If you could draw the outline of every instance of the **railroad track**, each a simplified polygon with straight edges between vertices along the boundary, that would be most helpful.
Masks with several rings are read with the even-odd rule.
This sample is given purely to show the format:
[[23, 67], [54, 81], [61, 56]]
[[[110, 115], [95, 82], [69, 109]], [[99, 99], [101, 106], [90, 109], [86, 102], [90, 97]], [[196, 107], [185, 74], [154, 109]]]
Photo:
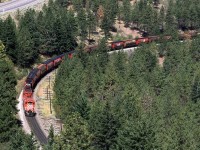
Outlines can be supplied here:
[[32, 131], [36, 137], [36, 139], [41, 143], [39, 144], [43, 145], [47, 144], [48, 140], [41, 128], [37, 121], [35, 117], [26, 117], [26, 119], [29, 125], [32, 130]]

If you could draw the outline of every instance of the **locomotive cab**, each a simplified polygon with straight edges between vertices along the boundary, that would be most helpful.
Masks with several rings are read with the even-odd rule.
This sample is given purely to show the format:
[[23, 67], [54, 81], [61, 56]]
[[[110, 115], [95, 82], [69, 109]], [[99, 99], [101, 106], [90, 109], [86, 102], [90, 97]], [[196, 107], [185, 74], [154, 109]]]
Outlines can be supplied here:
[[34, 111], [35, 105], [35, 103], [33, 99], [31, 98], [27, 98], [29, 99], [24, 100], [24, 105], [23, 103], [24, 106], [25, 116], [30, 116], [31, 117], [35, 115], [35, 109]]
[[31, 97], [33, 92], [32, 89], [32, 88], [31, 84], [27, 83], [26, 83], [24, 87], [23, 98]]

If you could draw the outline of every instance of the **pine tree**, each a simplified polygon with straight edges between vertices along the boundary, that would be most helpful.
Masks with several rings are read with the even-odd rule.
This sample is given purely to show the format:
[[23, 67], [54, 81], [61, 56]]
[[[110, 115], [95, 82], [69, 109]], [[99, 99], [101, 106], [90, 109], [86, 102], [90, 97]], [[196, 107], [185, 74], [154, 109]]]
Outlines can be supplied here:
[[115, 66], [114, 61], [113, 61], [109, 59], [109, 62], [107, 64], [104, 75], [102, 75], [103, 77], [101, 83], [102, 81], [102, 87], [98, 86], [101, 88], [98, 89], [99, 93], [99, 97], [96, 98], [100, 100], [111, 101], [115, 101], [118, 97], [121, 91], [120, 86], [120, 79], [117, 73]]
[[[39, 52], [43, 54], [52, 55], [57, 49], [56, 35], [54, 31], [57, 29], [55, 27], [54, 29], [54, 24], [57, 20], [58, 17], [56, 17], [57, 13], [55, 12], [54, 14], [55, 8], [54, 3], [51, 1], [49, 1], [49, 3], [48, 7], [44, 5], [42, 14], [40, 12], [37, 19], [38, 23], [38, 29], [40, 33], [40, 39]], [[59, 26], [60, 28], [60, 25]]]
[[16, 55], [17, 57], [17, 53], [16, 48], [17, 42], [16, 27], [15, 23], [11, 17], [12, 16], [8, 16], [8, 18], [6, 18], [6, 19], [3, 23], [3, 25], [1, 29], [0, 28], [1, 35], [1, 39], [5, 47], [6, 54], [10, 57], [13, 62], [16, 62], [17, 60]]
[[196, 102], [200, 100], [200, 75], [197, 74], [195, 77], [194, 82], [192, 86], [192, 90], [191, 95], [192, 101]]
[[77, 45], [76, 38], [76, 37], [78, 33], [77, 30], [78, 32], [78, 24], [74, 16], [75, 14], [71, 11], [70, 11], [66, 14], [64, 10], [62, 13], [63, 17], [62, 15], [62, 20], [66, 20], [63, 23], [64, 29], [65, 29], [63, 33], [61, 34], [63, 43], [65, 43], [65, 50], [64, 50], [61, 52], [66, 51], [70, 51], [75, 49]]
[[156, 143], [154, 127], [152, 122], [153, 121], [148, 118], [140, 118], [142, 119], [137, 119], [127, 120], [119, 131], [118, 142], [120, 148], [123, 149], [129, 150], [138, 149], [143, 149], [147, 150], [156, 149]]
[[0, 60], [0, 102], [0, 126], [1, 130], [0, 135], [0, 142], [8, 142], [13, 132], [14, 133], [16, 131], [17, 125], [16, 127], [17, 122], [14, 116], [15, 116], [16, 112], [17, 112], [16, 107], [16, 90], [15, 92], [16, 81], [13, 69], [11, 65], [7, 62], [4, 60]]
[[165, 15], [165, 10], [163, 6], [162, 5], [159, 16], [160, 30], [162, 33], [164, 31], [164, 27]]
[[53, 150], [55, 142], [54, 137], [54, 129], [52, 125], [51, 125], [49, 130], [48, 141], [48, 142], [44, 149], [49, 150]]
[[[116, 117], [112, 112], [111, 106], [110, 106], [109, 102], [106, 102], [105, 106], [101, 105], [102, 108], [96, 108], [98, 107], [92, 108], [97, 110], [92, 110], [91, 115], [91, 119], [89, 120], [90, 124], [90, 129], [93, 136], [92, 144], [95, 150], [96, 149], [103, 149], [107, 150], [116, 148], [116, 142], [117, 132], [119, 125], [119, 123]], [[99, 107], [99, 104], [97, 103], [98, 106]]]
[[34, 43], [32, 39], [31, 40], [31, 35], [28, 30], [29, 29], [24, 28], [22, 29], [18, 32], [17, 44], [18, 42], [17, 47], [17, 54], [18, 62], [17, 62], [20, 66], [25, 67], [30, 67], [30, 66], [35, 60], [36, 57], [37, 59], [37, 51], [34, 51], [33, 46], [34, 48]]
[[40, 34], [38, 30], [38, 26], [36, 18], [36, 12], [34, 10], [30, 9], [28, 9], [24, 15], [20, 18], [19, 25], [19, 30], [21, 30], [23, 28], [27, 28], [30, 34], [32, 40], [34, 44], [33, 49], [33, 50], [37, 52], [40, 44]]
[[107, 51], [108, 53], [108, 48], [106, 44], [106, 39], [104, 38], [102, 39], [101, 40], [97, 48], [94, 53], [95, 56], [96, 54], [95, 58], [96, 57], [97, 64], [100, 69], [101, 67], [100, 71], [104, 72], [104, 71], [106, 67], [107, 62], [108, 64], [108, 55]]
[[[128, 55], [126, 53], [120, 52], [116, 52], [118, 53], [114, 54], [113, 61], [115, 70], [118, 75], [118, 78], [125, 79], [127, 74], [126, 75], [127, 69], [126, 61], [128, 60]], [[112, 56], [111, 59], [110, 61], [112, 61]]]
[[88, 24], [88, 35], [89, 33], [88, 38], [90, 42], [91, 35], [91, 32], [94, 31], [95, 31], [97, 25], [97, 21], [95, 17], [95, 14], [91, 11], [90, 10], [87, 12]]
[[131, 18], [130, 17], [131, 11], [131, 7], [130, 0], [123, 0], [123, 10], [125, 25], [127, 26], [130, 21]]
[[190, 52], [194, 61], [197, 62], [199, 62], [200, 60], [200, 50], [199, 46], [200, 42], [200, 38], [195, 39], [193, 40], [191, 45]]
[[[82, 94], [82, 84], [80, 84], [83, 80], [83, 66], [80, 61], [81, 60], [76, 57], [72, 58], [74, 59], [66, 59], [64, 63], [60, 66], [60, 68], [58, 72], [58, 76], [56, 77], [55, 86], [56, 99], [55, 104], [56, 111], [60, 112], [60, 109], [62, 114], [58, 114], [63, 118], [66, 116], [71, 114], [72, 113], [77, 111], [77, 109], [81, 112], [84, 104], [85, 106], [85, 102], [81, 103], [80, 99], [82, 99], [83, 98], [81, 94]], [[65, 81], [66, 79], [67, 78], [70, 80]]]
[[157, 11], [153, 10], [153, 11], [151, 16], [152, 20], [149, 28], [151, 36], [152, 35], [156, 35], [160, 34], [160, 30], [159, 27], [160, 29], [159, 23], [158, 19], [159, 21], [159, 16]]
[[174, 16], [173, 11], [174, 13], [174, 5], [173, 0], [170, 0], [169, 3], [169, 4], [166, 14], [166, 27], [165, 34], [170, 35], [172, 35], [172, 38], [176, 40], [177, 40], [178, 37], [177, 26], [175, 23]]
[[60, 136], [57, 137], [55, 141], [55, 144], [54, 149], [59, 149], [63, 150], [70, 149], [78, 150], [80, 149], [85, 150], [89, 149], [89, 148], [91, 144], [91, 135], [88, 131], [88, 125], [86, 121], [77, 113], [73, 113], [66, 118], [67, 122], [66, 120], [63, 131]]
[[72, 4], [73, 4], [76, 11], [78, 12], [80, 8], [84, 8], [83, 4], [83, 0], [72, 0]]
[[190, 27], [191, 29], [198, 28], [197, 25], [198, 27], [197, 23], [198, 17], [198, 4], [196, 3], [191, 3], [190, 7], [189, 8], [189, 13]]
[[85, 40], [87, 36], [87, 30], [88, 24], [86, 12], [84, 9], [79, 9], [78, 14], [77, 12], [77, 17], [80, 33], [81, 38], [82, 36], [82, 40]]
[[152, 26], [154, 27], [156, 24], [154, 26], [151, 24], [153, 24], [154, 18], [156, 21], [157, 17], [153, 16], [154, 12], [152, 8], [149, 3], [144, 2], [144, 6], [142, 7], [144, 7], [142, 13], [143, 14], [141, 18], [141, 22], [143, 25], [143, 29], [146, 33], [147, 31], [147, 35], [149, 33], [152, 27]]
[[160, 94], [162, 91], [163, 86], [165, 78], [166, 77], [164, 71], [163, 73], [163, 69], [159, 67], [156, 67], [153, 71], [151, 76], [150, 77], [149, 83], [151, 87], [153, 87], [154, 90], [156, 95], [160, 95]]
[[101, 23], [101, 26], [104, 31], [105, 36], [109, 36], [110, 35], [109, 31], [110, 29], [113, 25], [115, 21], [116, 16], [118, 11], [118, 9], [117, 4], [118, 6], [117, 0], [108, 0], [110, 1], [105, 1], [105, 4], [103, 8], [104, 8], [103, 13], [103, 19]]
[[176, 42], [172, 43], [168, 43], [166, 46], [167, 48], [166, 58], [164, 62], [164, 70], [166, 74], [173, 73], [177, 72], [176, 70], [178, 69], [180, 64], [182, 65], [186, 63], [185, 62], [191, 63], [191, 58], [189, 52], [189, 48], [187, 43], [183, 44], [180, 44]]
[[27, 135], [22, 131], [19, 129], [19, 131], [18, 129], [16, 133], [14, 133], [14, 134], [11, 138], [11, 143], [9, 149], [10, 150], [35, 150], [36, 148], [33, 138], [33, 135]]
[[137, 29], [139, 26], [139, 21], [140, 17], [138, 12], [137, 14], [138, 9], [138, 5], [136, 3], [135, 7], [131, 10], [131, 21], [133, 24], [137, 24], [135, 26]]
[[83, 119], [88, 120], [89, 119], [89, 115], [90, 107], [88, 103], [89, 103], [87, 98], [86, 95], [87, 94], [81, 93], [80, 98], [77, 102], [75, 107], [75, 111], [78, 112]]
[[133, 53], [130, 59], [129, 73], [131, 78], [133, 78], [138, 83], [137, 78], [139, 79], [143, 79], [141, 78], [142, 76], [145, 80], [149, 78], [148, 77], [149, 73], [151, 73], [156, 65], [157, 62], [156, 53], [155, 53], [153, 48], [151, 48], [151, 45], [145, 45], [141, 48], [139, 48], [135, 50], [134, 55]]
[[101, 27], [103, 30], [106, 37], [108, 37], [110, 35], [109, 31], [112, 25], [111, 19], [110, 19], [108, 14], [106, 12], [101, 23]]

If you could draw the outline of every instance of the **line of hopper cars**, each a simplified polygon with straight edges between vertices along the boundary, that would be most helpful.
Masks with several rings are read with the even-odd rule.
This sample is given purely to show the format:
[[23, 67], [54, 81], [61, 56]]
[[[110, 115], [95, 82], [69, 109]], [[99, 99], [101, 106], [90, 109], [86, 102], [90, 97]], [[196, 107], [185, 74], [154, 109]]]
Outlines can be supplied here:
[[[108, 45], [111, 50], [115, 50], [117, 49], [124, 48], [135, 47], [145, 43], [147, 44], [152, 42], [165, 41], [170, 40], [173, 38], [170, 36], [162, 36], [164, 37], [156, 36], [147, 36], [149, 37], [144, 37], [135, 39], [131, 39], [119, 41], [117, 41], [109, 43], [109, 45]], [[184, 40], [185, 38], [181, 36], [180, 35], [180, 40]]]
[[[132, 47], [136, 47], [140, 45], [145, 43], [158, 42], [167, 41], [172, 40], [172, 36], [147, 36], [149, 37], [144, 37], [133, 39], [124, 40], [118, 41], [110, 42], [109, 41], [107, 45], [110, 50], [115, 50], [119, 49]], [[194, 32], [190, 32], [186, 34], [179, 34], [179, 40], [191, 39], [192, 38], [196, 36], [197, 36], [197, 31], [192, 31]], [[95, 45], [91, 45], [93, 46], [89, 46], [84, 49], [89, 52], [94, 50], [99, 46]]]
[[63, 60], [67, 55], [69, 57], [67, 58], [72, 58], [73, 54], [73, 51], [72, 51], [52, 58], [42, 63], [35, 68], [31, 70], [25, 81], [23, 92], [23, 105], [25, 116], [26, 116], [30, 117], [35, 115], [36, 114], [35, 109], [35, 101], [33, 97], [34, 89], [36, 86], [39, 80], [49, 72], [58, 66]]
[[[108, 42], [107, 45], [110, 50], [115, 50], [124, 48], [135, 47], [145, 43], [149, 43], [154, 41], [158, 41], [161, 40], [161, 38], [158, 36], [151, 36], [147, 37], [144, 37], [135, 39], [131, 39], [118, 41]], [[87, 47], [84, 49], [88, 52], [90, 52], [94, 50], [99, 46], [96, 45], [92, 45]], [[170, 40], [171, 38], [171, 36], [166, 36], [162, 38], [164, 40]]]
[[[172, 40], [172, 36], [164, 35], [166, 36], [151, 36], [138, 38], [134, 39], [130, 39], [126, 40], [118, 41], [108, 43], [108, 47], [112, 50], [114, 50], [122, 48], [134, 47], [135, 45], [135, 47], [145, 43], [158, 42], [167, 41]], [[198, 34], [198, 32], [194, 30], [184, 33], [180, 33], [178, 36], [179, 40], [181, 40], [192, 39], [192, 38], [197, 36]]]

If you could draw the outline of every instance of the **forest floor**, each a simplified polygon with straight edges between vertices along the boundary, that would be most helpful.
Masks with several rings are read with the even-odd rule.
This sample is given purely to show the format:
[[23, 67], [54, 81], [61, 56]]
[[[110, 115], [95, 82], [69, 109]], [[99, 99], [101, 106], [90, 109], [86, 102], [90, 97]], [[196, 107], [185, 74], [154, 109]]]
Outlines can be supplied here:
[[164, 64], [165, 57], [159, 57], [158, 59], [158, 63], [160, 67], [163, 67], [163, 62]]
[[[116, 32], [110, 31], [112, 37], [109, 40], [109, 42], [119, 40], [116, 38], [119, 38], [123, 40], [126, 39], [133, 39], [137, 37], [142, 37], [142, 35], [139, 30], [133, 30], [129, 27], [125, 27], [125, 25], [123, 21], [120, 21], [116, 20], [114, 26], [113, 26], [116, 30]], [[92, 45], [97, 45], [99, 40], [103, 38], [104, 37], [104, 33], [102, 29], [98, 27], [95, 32], [91, 33], [90, 38], [92, 40], [94, 40], [94, 44], [93, 42]], [[86, 45], [88, 45], [88, 41], [85, 41]]]
[[114, 26], [117, 30], [117, 32], [111, 32], [112, 35], [115, 36], [118, 34], [120, 36], [128, 38], [133, 39], [137, 37], [141, 37], [142, 36], [140, 32], [137, 30], [133, 30], [129, 27], [125, 27], [125, 25], [123, 21], [119, 21], [117, 19], [114, 25]]
[[17, 96], [18, 98], [20, 94], [23, 89], [23, 88], [25, 81], [26, 77], [21, 78], [23, 79], [17, 80], [16, 90], [17, 94]]

